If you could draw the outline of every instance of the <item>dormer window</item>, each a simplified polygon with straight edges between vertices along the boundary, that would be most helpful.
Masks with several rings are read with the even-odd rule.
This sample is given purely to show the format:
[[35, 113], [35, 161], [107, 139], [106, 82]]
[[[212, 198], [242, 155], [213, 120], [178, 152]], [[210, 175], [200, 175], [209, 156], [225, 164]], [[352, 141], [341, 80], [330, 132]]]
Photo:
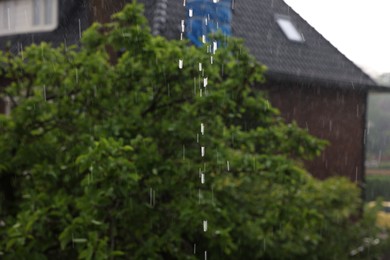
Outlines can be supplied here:
[[289, 16], [281, 15], [275, 15], [275, 17], [276, 21], [281, 29], [285, 35], [290, 41], [299, 42], [303, 42], [305, 41], [303, 35], [296, 27], [292, 22]]
[[58, 0], [0, 0], [0, 36], [36, 32], [53, 31], [58, 25]]

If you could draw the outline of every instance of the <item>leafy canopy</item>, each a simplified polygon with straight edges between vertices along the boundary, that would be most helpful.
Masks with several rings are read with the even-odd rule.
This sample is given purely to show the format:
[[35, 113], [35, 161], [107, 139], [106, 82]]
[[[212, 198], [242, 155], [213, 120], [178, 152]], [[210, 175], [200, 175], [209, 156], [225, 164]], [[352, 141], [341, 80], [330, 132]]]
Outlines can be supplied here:
[[[211, 62], [207, 47], [196, 48], [183, 41], [168, 41], [161, 37], [151, 37], [141, 5], [131, 4], [113, 17], [113, 22], [104, 25], [95, 23], [82, 35], [81, 47], [69, 46], [54, 47], [46, 43], [30, 46], [18, 54], [4, 53], [0, 54], [1, 76], [10, 82], [4, 92], [14, 107], [10, 116], [0, 116], [0, 179], [3, 184], [0, 193], [0, 251], [5, 259], [103, 259], [116, 257], [126, 259], [199, 259], [205, 250], [212, 259], [278, 259], [311, 257], [344, 259], [369, 231], [359, 229], [360, 221], [350, 222], [359, 207], [359, 190], [343, 178], [322, 182], [314, 180], [302, 167], [302, 160], [318, 156], [325, 143], [313, 137], [295, 125], [284, 123], [278, 112], [254, 86], [263, 81], [264, 67], [257, 64], [238, 39], [215, 36], [220, 45]], [[109, 62], [109, 48], [121, 53], [115, 65]], [[199, 171], [205, 174], [205, 184], [200, 184]], [[207, 233], [202, 230], [203, 219], [208, 221]], [[200, 134], [200, 123], [205, 125], [205, 135]], [[205, 146], [205, 157], [200, 156], [200, 146]], [[183, 59], [183, 69], [178, 68], [178, 60]], [[202, 84], [205, 77], [209, 80], [206, 89]], [[199, 63], [203, 64], [204, 71], [199, 72]]]

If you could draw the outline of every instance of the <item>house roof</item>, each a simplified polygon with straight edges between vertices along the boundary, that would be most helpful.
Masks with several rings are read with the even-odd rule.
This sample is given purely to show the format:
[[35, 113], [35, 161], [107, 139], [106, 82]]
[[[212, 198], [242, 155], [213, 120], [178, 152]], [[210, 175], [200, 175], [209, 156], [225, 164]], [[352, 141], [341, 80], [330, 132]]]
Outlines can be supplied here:
[[[342, 87], [361, 87], [379, 91], [387, 89], [379, 86], [365, 73], [339, 51], [282, 0], [248, 0], [242, 1], [232, 0], [233, 17], [232, 22], [232, 34], [245, 40], [246, 45], [259, 62], [267, 66], [269, 78], [284, 79], [291, 81], [333, 84]], [[23, 46], [44, 41], [52, 42], [55, 46], [61, 43], [74, 44], [79, 42], [79, 29], [84, 30], [90, 25], [90, 19], [88, 9], [88, 0], [59, 0], [60, 6], [60, 19], [58, 28], [52, 32], [34, 33], [0, 37], [0, 49], [4, 49], [7, 41], [12, 42], [11, 50], [17, 51]], [[192, 0], [137, 0], [145, 5], [145, 14], [149, 21], [153, 33], [162, 35], [170, 39], [179, 39], [181, 30], [180, 22], [187, 18], [188, 13], [183, 5], [185, 1], [189, 2]], [[276, 22], [276, 15], [288, 16], [291, 21], [304, 36], [305, 41], [301, 43], [289, 40]]]
[[[338, 50], [298, 14], [282, 0], [251, 0], [239, 1], [235, 0], [233, 5], [232, 32], [233, 36], [243, 38], [252, 55], [261, 63], [268, 67], [268, 77], [309, 82], [332, 84], [347, 88], [351, 87], [369, 88], [375, 90], [383, 90], [369, 76]], [[180, 35], [180, 21], [186, 19], [187, 12], [183, 6], [183, 1], [155, 0], [138, 0], [150, 6], [152, 2], [155, 3], [154, 12], [148, 11], [147, 15], [151, 24], [152, 30], [171, 39], [178, 39]], [[295, 42], [288, 39], [276, 21], [277, 16], [288, 17], [294, 26], [303, 34], [304, 42]], [[166, 17], [161, 17], [162, 13]]]

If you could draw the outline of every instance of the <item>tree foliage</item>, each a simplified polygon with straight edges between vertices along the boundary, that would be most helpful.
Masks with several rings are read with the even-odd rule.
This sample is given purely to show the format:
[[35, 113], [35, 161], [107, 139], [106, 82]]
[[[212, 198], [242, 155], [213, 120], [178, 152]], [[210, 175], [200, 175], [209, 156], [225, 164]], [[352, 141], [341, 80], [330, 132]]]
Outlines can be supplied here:
[[[332, 179], [322, 182], [313, 179], [302, 167], [302, 160], [317, 157], [325, 144], [294, 124], [286, 124], [261, 92], [255, 90], [255, 85], [263, 80], [264, 67], [257, 64], [239, 40], [216, 37], [219, 45], [212, 64], [206, 47], [197, 49], [183, 41], [169, 41], [160, 37], [152, 37], [139, 4], [130, 4], [115, 16], [110, 24], [93, 24], [83, 35], [80, 48], [67, 46], [53, 47], [45, 43], [28, 47], [19, 54], [1, 53], [1, 76], [11, 82], [2, 94], [9, 97], [13, 105], [11, 116], [0, 116], [0, 178], [5, 187], [0, 192], [0, 251], [5, 259], [199, 259], [207, 251], [210, 259], [330, 259], [344, 259], [368, 237], [375, 236], [374, 230], [363, 227], [363, 221], [351, 219], [357, 215], [360, 207], [359, 190], [345, 179]], [[108, 46], [121, 53], [115, 64], [109, 63]], [[203, 220], [208, 220], [208, 230], [204, 232], [202, 226]], [[200, 183], [199, 172], [205, 174], [205, 184]], [[200, 134], [200, 123], [205, 125], [205, 135]], [[205, 146], [205, 157], [200, 156], [200, 146]], [[205, 89], [202, 84], [206, 76], [209, 84]], [[199, 72], [198, 63], [203, 63], [204, 71]], [[179, 59], [183, 60], [183, 69], [178, 68]]]

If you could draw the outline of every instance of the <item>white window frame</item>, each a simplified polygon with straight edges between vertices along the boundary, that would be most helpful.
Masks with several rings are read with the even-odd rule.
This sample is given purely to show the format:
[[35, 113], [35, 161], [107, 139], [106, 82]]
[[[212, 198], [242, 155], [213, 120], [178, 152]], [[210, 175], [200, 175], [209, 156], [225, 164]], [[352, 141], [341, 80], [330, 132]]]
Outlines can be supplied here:
[[[46, 32], [55, 30], [58, 26], [59, 14], [59, 0], [0, 0], [0, 37], [4, 36], [27, 33], [40, 32]], [[51, 10], [48, 11], [47, 7], [51, 7]]]

